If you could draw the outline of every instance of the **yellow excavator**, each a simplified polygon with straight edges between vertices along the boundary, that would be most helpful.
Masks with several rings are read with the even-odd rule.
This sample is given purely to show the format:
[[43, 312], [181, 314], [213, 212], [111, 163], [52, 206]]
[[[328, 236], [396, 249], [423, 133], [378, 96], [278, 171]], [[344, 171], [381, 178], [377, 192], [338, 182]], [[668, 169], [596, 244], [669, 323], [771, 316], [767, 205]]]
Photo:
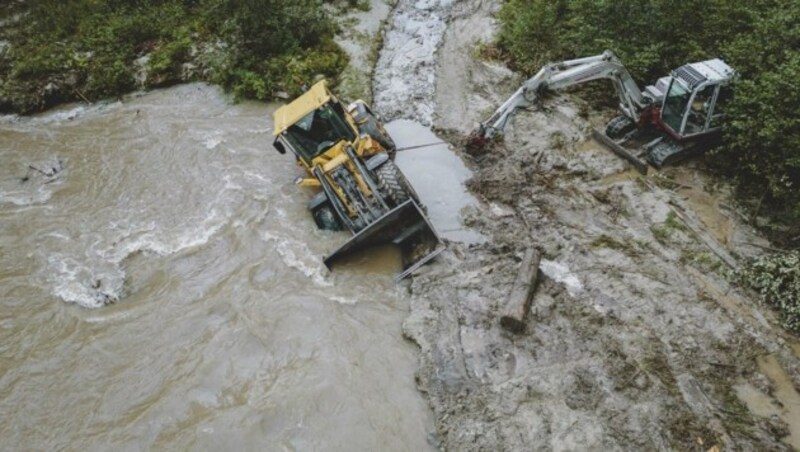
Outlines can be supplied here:
[[348, 230], [354, 235], [351, 239], [323, 259], [329, 268], [345, 257], [371, 246], [382, 244], [393, 244], [400, 247], [403, 257], [403, 271], [397, 276], [398, 280], [409, 275], [444, 249], [444, 244], [426, 216], [417, 194], [393, 160], [396, 149], [395, 143], [366, 103], [360, 100], [345, 105], [331, 93], [323, 79], [290, 103], [279, 108], [274, 113], [274, 147], [280, 153], [292, 152], [307, 175], [296, 180], [297, 185], [312, 188], [316, 193], [309, 202], [308, 208], [318, 227], [328, 230]]

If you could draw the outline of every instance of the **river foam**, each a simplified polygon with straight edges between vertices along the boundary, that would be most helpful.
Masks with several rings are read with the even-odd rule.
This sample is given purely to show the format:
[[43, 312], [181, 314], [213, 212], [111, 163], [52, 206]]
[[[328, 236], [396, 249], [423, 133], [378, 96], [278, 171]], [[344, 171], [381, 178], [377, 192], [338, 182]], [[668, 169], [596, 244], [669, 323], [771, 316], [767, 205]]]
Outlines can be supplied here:
[[73, 303], [89, 308], [98, 308], [117, 301], [126, 296], [125, 283], [126, 279], [125, 260], [139, 252], [147, 255], [164, 256], [171, 255], [190, 248], [204, 245], [222, 228], [227, 224], [228, 218], [211, 209], [206, 219], [195, 225], [188, 225], [182, 231], [169, 233], [161, 230], [153, 223], [139, 231], [125, 231], [116, 236], [111, 244], [107, 245], [107, 240], [99, 238], [87, 248], [85, 254], [79, 257], [65, 253], [54, 253], [48, 257], [49, 279], [54, 295], [66, 302]]

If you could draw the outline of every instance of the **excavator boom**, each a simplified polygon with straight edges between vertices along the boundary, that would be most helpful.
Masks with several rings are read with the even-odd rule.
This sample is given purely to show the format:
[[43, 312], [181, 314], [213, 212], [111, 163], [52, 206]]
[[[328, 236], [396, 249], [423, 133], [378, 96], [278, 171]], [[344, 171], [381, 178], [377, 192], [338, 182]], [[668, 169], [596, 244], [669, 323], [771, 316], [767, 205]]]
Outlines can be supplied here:
[[495, 134], [504, 130], [510, 117], [520, 108], [531, 106], [545, 90], [554, 91], [591, 81], [601, 79], [610, 79], [616, 88], [620, 101], [620, 107], [626, 115], [634, 121], [638, 121], [641, 110], [651, 101], [644, 96], [622, 63], [609, 49], [608, 50], [599, 55], [547, 64], [535, 75], [529, 79], [484, 122], [470, 138], [470, 143], [479, 146], [492, 138]]

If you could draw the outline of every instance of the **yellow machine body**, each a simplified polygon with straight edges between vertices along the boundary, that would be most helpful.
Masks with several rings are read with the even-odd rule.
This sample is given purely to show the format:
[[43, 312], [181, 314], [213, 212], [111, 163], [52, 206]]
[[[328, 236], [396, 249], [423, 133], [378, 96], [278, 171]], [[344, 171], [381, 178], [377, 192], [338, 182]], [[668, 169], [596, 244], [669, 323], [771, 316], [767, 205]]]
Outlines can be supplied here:
[[289, 148], [295, 155], [299, 164], [307, 174], [296, 181], [298, 185], [319, 190], [308, 206], [319, 227], [327, 229], [349, 229], [355, 236], [324, 260], [329, 267], [339, 259], [366, 247], [389, 242], [400, 246], [404, 251], [404, 271], [400, 276], [405, 276], [440, 252], [445, 247], [428, 220], [413, 189], [391, 159], [395, 150], [394, 142], [377, 118], [363, 101], [356, 101], [346, 106], [335, 97], [323, 79], [289, 104], [276, 109], [274, 116], [275, 149], [284, 154]]

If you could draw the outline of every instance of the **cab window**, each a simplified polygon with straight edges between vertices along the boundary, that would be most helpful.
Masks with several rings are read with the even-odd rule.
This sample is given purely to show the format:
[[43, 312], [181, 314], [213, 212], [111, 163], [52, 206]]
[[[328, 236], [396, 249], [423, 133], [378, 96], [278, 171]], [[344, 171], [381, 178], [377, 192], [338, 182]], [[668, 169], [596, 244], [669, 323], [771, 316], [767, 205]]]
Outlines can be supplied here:
[[345, 119], [342, 106], [337, 102], [331, 102], [304, 116], [285, 131], [285, 137], [298, 152], [303, 159], [309, 162], [341, 140], [353, 141], [356, 135]]
[[719, 89], [716, 102], [713, 108], [710, 126], [712, 128], [721, 127], [723, 119], [727, 110], [729, 104], [733, 97], [733, 90], [731, 86], [726, 85], [724, 86], [720, 86]]
[[691, 96], [691, 92], [678, 78], [673, 78], [666, 96], [662, 110], [662, 121], [676, 133], [680, 134], [683, 118]]
[[712, 104], [717, 85], [708, 85], [695, 93], [692, 99], [685, 128], [684, 135], [689, 135], [704, 132], [706, 128], [706, 122], [711, 111]]

